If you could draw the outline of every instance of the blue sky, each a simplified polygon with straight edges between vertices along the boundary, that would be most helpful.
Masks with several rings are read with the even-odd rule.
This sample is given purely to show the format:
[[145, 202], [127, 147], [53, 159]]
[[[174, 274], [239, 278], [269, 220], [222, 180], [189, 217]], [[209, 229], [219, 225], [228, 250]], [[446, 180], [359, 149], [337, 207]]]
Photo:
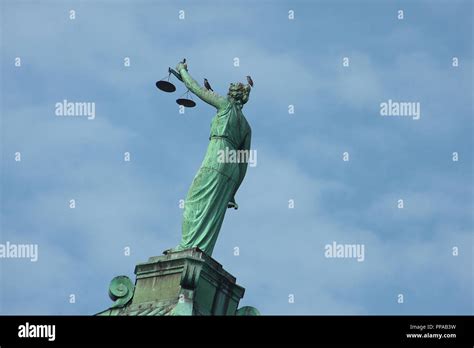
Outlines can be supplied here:
[[[205, 154], [213, 108], [199, 101], [197, 107], [180, 114], [174, 99], [186, 91], [181, 85], [173, 96], [159, 92], [153, 84], [186, 56], [190, 74], [199, 81], [206, 77], [217, 92], [224, 95], [230, 82], [243, 81], [249, 73], [256, 83], [244, 112], [253, 130], [252, 148], [258, 151], [258, 165], [250, 168], [236, 198], [241, 209], [228, 211], [213, 256], [247, 289], [241, 305], [253, 305], [265, 314], [473, 314], [473, 166], [472, 1], [237, 1], [233, 2], [201, 1], [20, 1], [2, 0], [1, 5], [1, 161], [1, 243], [35, 243], [40, 249], [37, 263], [24, 259], [0, 259], [0, 314], [94, 314], [111, 305], [107, 295], [109, 280], [121, 273], [133, 277], [134, 266], [179, 243], [182, 211], [179, 206]], [[64, 100], [96, 103], [96, 119], [55, 117], [55, 104]], [[421, 119], [379, 116], [380, 103], [390, 100], [421, 103]], [[324, 258], [324, 246], [333, 242], [365, 245], [365, 260]], [[125, 151], [131, 152], [131, 162], [122, 161]], [[14, 162], [14, 153], [20, 151], [23, 161]], [[350, 67], [342, 67], [343, 56], [350, 59]], [[295, 10], [295, 20], [288, 20], [288, 10]], [[15, 57], [21, 57], [22, 67], [14, 67]], [[123, 67], [124, 57], [130, 57], [131, 67]], [[459, 57], [459, 67], [452, 67], [452, 57]], [[69, 209], [69, 199], [76, 199], [76, 209]], [[397, 209], [397, 199], [404, 199], [404, 209]], [[185, 9], [186, 20], [179, 20], [178, 12]], [[399, 9], [404, 10], [404, 21], [396, 18]], [[295, 115], [287, 114], [290, 103], [295, 106]], [[76, 10], [76, 19], [69, 20], [69, 10]], [[459, 152], [459, 161], [452, 162], [452, 152]], [[351, 156], [347, 163], [341, 159], [345, 151]], [[131, 247], [131, 256], [124, 256], [124, 247]], [[459, 247], [459, 256], [452, 256], [452, 247]], [[234, 56], [240, 58], [240, 67], [233, 66]], [[404, 294], [404, 304], [397, 303], [398, 294]], [[296, 203], [294, 209], [287, 208], [290, 198]], [[77, 296], [74, 304], [69, 303], [69, 294]], [[240, 247], [240, 256], [234, 256], [234, 247]]]

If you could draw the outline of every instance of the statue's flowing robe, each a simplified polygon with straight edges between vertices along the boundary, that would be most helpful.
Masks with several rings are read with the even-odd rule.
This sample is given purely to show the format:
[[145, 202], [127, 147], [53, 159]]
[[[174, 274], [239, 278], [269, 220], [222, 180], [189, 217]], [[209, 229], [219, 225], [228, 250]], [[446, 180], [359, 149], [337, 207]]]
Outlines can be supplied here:
[[[175, 251], [193, 247], [198, 247], [207, 254], [211, 255], [213, 250], [229, 204], [235, 203], [234, 197], [246, 173], [248, 161], [238, 163], [239, 159], [246, 158], [241, 156], [244, 152], [236, 152], [244, 150], [249, 154], [251, 139], [251, 129], [241, 110], [242, 106], [233, 100], [215, 95], [212, 92], [202, 89], [183, 68], [180, 72], [186, 86], [194, 93], [210, 104], [216, 106], [218, 112], [212, 120], [208, 148], [204, 159], [189, 189], [185, 202], [182, 226], [182, 239]], [[226, 158], [224, 154], [230, 154], [235, 150], [235, 157]]]

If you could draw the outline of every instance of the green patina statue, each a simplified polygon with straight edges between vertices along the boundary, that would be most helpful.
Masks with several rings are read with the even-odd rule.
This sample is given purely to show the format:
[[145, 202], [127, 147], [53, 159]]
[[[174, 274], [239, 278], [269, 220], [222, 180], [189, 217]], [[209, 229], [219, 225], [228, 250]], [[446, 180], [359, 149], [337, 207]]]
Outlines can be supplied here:
[[176, 69], [186, 87], [199, 98], [217, 109], [217, 113], [212, 121], [208, 148], [204, 159], [194, 179], [186, 197], [182, 225], [182, 238], [180, 244], [169, 251], [177, 251], [197, 247], [211, 257], [227, 208], [239, 209], [235, 199], [235, 195], [245, 176], [247, 169], [248, 161], [224, 160], [222, 154], [232, 152], [240, 154], [249, 153], [251, 140], [251, 129], [242, 112], [243, 105], [248, 101], [251, 87], [254, 82], [247, 76], [248, 84], [238, 83], [231, 83], [226, 98], [217, 94], [210, 88], [209, 83], [205, 79], [205, 87], [201, 87], [188, 73], [186, 63], [182, 62], [177, 65]]
[[[239, 208], [234, 198], [245, 176], [248, 164], [253, 165], [250, 154], [251, 129], [242, 112], [242, 107], [248, 100], [253, 81], [247, 76], [248, 84], [232, 83], [225, 98], [215, 93], [206, 79], [202, 88], [189, 74], [184, 60], [177, 66], [176, 71], [169, 69], [189, 90], [205, 102], [215, 107], [218, 111], [212, 121], [208, 148], [200, 168], [194, 179], [186, 197], [182, 225], [182, 239], [177, 247], [164, 251], [165, 255], [152, 257], [146, 262], [138, 264], [135, 268], [136, 279], [135, 284], [126, 276], [115, 277], [110, 284], [109, 295], [114, 302], [108, 309], [96, 314], [103, 316], [115, 316], [119, 315], [134, 316], [192, 315], [261, 315], [256, 308], [247, 306], [238, 308], [239, 302], [243, 297], [245, 289], [236, 283], [236, 279], [211, 257], [227, 208]], [[157, 88], [170, 93], [175, 90], [174, 84], [157, 83]], [[185, 98], [189, 105], [195, 105]]]

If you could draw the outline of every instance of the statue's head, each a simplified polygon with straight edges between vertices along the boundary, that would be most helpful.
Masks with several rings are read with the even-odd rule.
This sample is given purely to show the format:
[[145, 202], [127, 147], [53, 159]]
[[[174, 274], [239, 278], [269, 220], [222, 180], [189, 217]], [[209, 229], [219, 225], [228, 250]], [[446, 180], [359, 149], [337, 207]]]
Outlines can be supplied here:
[[238, 82], [236, 83], [231, 83], [229, 88], [228, 95], [227, 93], [228, 98], [242, 105], [243, 105], [248, 102], [251, 86], [247, 84], [248, 85]]

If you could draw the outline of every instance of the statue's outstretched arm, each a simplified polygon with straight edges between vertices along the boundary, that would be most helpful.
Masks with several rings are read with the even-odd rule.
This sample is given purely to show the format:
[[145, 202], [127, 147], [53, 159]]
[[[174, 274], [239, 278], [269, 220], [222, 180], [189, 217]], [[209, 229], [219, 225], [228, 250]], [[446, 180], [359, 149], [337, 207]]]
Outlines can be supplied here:
[[187, 70], [186, 64], [179, 63], [176, 68], [176, 69], [181, 76], [183, 82], [188, 89], [202, 100], [218, 109], [223, 108], [227, 102], [226, 98], [218, 95], [216, 93], [206, 89], [198, 84], [190, 75]]

